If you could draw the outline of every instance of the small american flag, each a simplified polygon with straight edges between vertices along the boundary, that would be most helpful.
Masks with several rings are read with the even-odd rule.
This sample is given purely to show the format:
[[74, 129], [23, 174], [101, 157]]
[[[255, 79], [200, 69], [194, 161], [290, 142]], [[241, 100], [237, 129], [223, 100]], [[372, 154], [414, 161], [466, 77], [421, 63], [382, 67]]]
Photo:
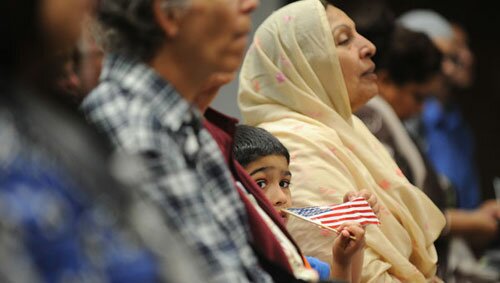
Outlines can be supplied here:
[[380, 224], [379, 220], [368, 203], [364, 198], [360, 197], [350, 201], [339, 205], [327, 206], [306, 207], [302, 208], [290, 208], [284, 211], [302, 219], [324, 226], [331, 228], [335, 230], [344, 222], [353, 221], [360, 223], [363, 226], [370, 224]]

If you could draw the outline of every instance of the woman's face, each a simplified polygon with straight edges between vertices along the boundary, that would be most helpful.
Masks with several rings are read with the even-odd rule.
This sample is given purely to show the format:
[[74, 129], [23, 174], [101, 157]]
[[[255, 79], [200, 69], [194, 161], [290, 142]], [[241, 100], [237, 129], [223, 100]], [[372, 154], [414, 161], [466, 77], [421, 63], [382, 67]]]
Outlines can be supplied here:
[[88, 9], [89, 0], [43, 0], [41, 7], [41, 22], [43, 33], [47, 38], [46, 39], [52, 48], [64, 50], [74, 46], [80, 35], [84, 17]]
[[328, 5], [326, 11], [336, 46], [337, 53], [342, 70], [350, 101], [351, 109], [354, 112], [366, 103], [370, 99], [378, 94], [377, 77], [374, 71], [376, 66], [370, 58], [375, 54], [376, 50], [375, 46], [364, 37], [357, 33], [353, 21], [343, 12], [335, 7]]

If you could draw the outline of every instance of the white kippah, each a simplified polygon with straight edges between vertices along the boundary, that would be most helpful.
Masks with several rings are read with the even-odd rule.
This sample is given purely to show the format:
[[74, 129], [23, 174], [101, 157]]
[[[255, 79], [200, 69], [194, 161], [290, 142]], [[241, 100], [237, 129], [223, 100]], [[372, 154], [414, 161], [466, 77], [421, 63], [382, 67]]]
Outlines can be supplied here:
[[428, 36], [433, 39], [438, 38], [444, 38], [451, 39], [453, 36], [453, 32], [451, 24], [444, 17], [432, 10], [416, 9], [418, 10], [412, 10], [401, 15], [397, 20], [401, 24], [405, 27], [411, 30], [420, 32], [424, 33]]

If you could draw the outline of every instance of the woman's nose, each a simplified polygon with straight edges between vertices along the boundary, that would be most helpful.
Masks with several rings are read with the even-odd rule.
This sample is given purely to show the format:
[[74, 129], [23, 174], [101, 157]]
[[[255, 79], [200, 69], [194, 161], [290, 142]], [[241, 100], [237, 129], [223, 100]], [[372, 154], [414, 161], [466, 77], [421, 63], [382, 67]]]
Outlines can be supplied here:
[[365, 38], [366, 37], [361, 36], [361, 37], [363, 41], [362, 47], [360, 51], [361, 58], [366, 58], [366, 57], [370, 58], [374, 56], [376, 53], [376, 47], [372, 42]]

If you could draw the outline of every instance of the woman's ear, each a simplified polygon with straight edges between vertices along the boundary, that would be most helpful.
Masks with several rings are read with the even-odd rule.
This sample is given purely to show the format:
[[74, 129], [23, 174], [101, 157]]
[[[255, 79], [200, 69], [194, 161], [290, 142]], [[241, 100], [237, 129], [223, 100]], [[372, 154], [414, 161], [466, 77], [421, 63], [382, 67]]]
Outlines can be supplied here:
[[180, 24], [182, 16], [181, 8], [177, 7], [173, 8], [168, 7], [164, 4], [169, 3], [164, 0], [154, 0], [153, 7], [153, 14], [158, 25], [163, 31], [168, 39], [176, 37], [179, 31]]

